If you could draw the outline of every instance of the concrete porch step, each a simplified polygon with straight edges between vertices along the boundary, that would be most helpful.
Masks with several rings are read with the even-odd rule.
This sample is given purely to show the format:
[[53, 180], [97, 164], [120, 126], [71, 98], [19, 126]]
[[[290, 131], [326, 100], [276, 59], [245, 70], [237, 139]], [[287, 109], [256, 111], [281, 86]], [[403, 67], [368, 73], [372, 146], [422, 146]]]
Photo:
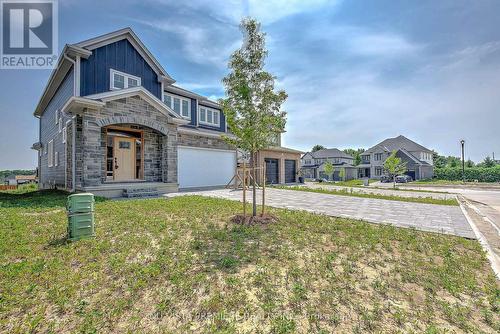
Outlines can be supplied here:
[[98, 196], [102, 196], [110, 198], [118, 198], [122, 197], [129, 198], [150, 197], [154, 197], [168, 193], [177, 192], [179, 186], [175, 183], [151, 182], [128, 182], [118, 183], [114, 182], [112, 183], [106, 183], [99, 185], [86, 187], [78, 189], [80, 191], [90, 192]]
[[152, 197], [156, 197], [160, 195], [160, 193], [157, 188], [133, 188], [131, 189], [125, 189], [124, 192], [124, 197], [131, 198], [139, 198]]

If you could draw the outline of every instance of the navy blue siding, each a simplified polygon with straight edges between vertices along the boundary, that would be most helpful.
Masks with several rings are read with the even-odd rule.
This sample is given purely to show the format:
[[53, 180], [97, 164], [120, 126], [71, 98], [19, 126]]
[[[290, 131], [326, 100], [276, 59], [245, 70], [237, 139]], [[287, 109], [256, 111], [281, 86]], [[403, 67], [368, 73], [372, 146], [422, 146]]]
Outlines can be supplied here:
[[198, 115], [198, 107], [197, 100], [195, 99], [191, 99], [191, 118], [190, 125], [192, 125], [196, 126], [197, 119]]
[[[58, 132], [58, 124], [55, 123], [55, 116], [56, 110], [60, 110], [61, 108], [74, 93], [74, 72], [72, 68], [67, 74], [49, 103], [40, 118], [40, 141], [43, 147], [43, 153], [40, 159], [40, 168], [39, 172], [40, 178], [40, 186], [47, 187], [55, 185], [59, 187], [64, 187], [65, 181], [65, 164], [66, 154], [65, 145], [62, 141], [62, 132]], [[48, 167], [48, 141], [53, 140], [54, 153], [58, 151], [59, 159], [58, 166]], [[68, 115], [59, 114], [65, 127], [67, 121], [72, 118]]]
[[[220, 111], [220, 126], [218, 127], [208, 125], [204, 124], [199, 124], [200, 129], [201, 128], [225, 132], [225, 128], [226, 124], [225, 116], [222, 111], [219, 108], [215, 108], [207, 106], [206, 107]], [[203, 106], [203, 104], [199, 104], [202, 106]]]
[[145, 88], [159, 99], [161, 99], [161, 85], [158, 81], [158, 77], [155, 72], [137, 51], [128, 40], [125, 39], [93, 50], [92, 55], [87, 59], [82, 59], [81, 64], [81, 95], [83, 96], [106, 92], [110, 90], [110, 69], [113, 69], [136, 76], [141, 78], [141, 85]]

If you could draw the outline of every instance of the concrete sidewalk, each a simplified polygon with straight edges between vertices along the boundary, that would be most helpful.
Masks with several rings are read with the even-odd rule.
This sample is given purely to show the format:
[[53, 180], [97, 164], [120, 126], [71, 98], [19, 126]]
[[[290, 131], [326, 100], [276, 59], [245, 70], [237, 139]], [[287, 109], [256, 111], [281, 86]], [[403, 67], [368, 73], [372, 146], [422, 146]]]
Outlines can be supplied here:
[[[273, 207], [308, 211], [338, 217], [358, 219], [374, 223], [389, 224], [400, 227], [414, 228], [419, 230], [453, 235], [475, 239], [475, 235], [461, 210], [458, 206], [451, 206], [405, 202], [325, 194], [289, 190], [273, 189], [266, 189], [266, 204]], [[198, 195], [242, 201], [242, 190], [219, 189], [215, 190], [167, 194], [166, 197], [170, 197], [190, 195]], [[258, 202], [261, 202], [259, 190], [258, 195]], [[252, 193], [247, 192], [249, 199]]]

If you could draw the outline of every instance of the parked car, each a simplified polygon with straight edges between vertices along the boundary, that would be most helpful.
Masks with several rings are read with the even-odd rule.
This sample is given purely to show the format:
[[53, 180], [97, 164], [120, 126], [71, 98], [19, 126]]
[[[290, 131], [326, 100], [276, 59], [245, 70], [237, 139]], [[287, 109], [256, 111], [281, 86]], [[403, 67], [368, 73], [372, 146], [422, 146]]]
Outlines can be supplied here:
[[406, 175], [400, 175], [396, 176], [396, 183], [407, 183], [413, 181], [413, 180], [410, 176]]
[[380, 182], [385, 183], [389, 183], [393, 181], [392, 177], [391, 177], [388, 175], [384, 175], [380, 178]]

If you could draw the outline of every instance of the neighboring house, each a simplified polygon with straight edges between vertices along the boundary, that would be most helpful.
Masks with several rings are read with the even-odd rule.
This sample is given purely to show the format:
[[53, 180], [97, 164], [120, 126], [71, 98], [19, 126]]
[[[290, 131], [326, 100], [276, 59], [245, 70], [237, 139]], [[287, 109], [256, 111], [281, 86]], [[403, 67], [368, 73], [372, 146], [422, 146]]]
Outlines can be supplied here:
[[433, 154], [432, 150], [428, 149], [417, 143], [401, 135], [394, 138], [389, 138], [374, 146], [361, 154], [361, 163], [358, 167], [358, 178], [368, 177], [377, 179], [385, 174], [383, 167], [385, 161], [392, 152], [397, 151], [396, 156], [402, 159], [406, 164], [408, 171], [405, 173], [410, 176], [415, 180], [424, 179], [428, 179], [433, 177]]
[[[314, 179], [320, 178], [329, 180], [340, 181], [341, 179], [341, 170], [343, 169], [345, 173], [344, 180], [348, 180], [357, 178], [357, 169], [354, 165], [354, 157], [336, 148], [331, 149], [324, 149], [313, 152], [309, 152], [303, 155], [301, 159], [301, 170], [302, 174], [305, 178]], [[333, 175], [327, 175], [324, 170], [324, 166], [326, 162], [330, 162], [334, 167]]]
[[17, 185], [16, 176], [15, 174], [10, 174], [4, 178], [4, 185]]
[[[262, 167], [265, 162], [266, 183], [271, 184], [277, 184], [294, 183], [298, 181], [298, 177], [300, 164], [300, 157], [303, 152], [289, 148], [283, 147], [281, 145], [281, 136], [278, 136], [273, 146], [270, 147], [257, 153], [257, 165]], [[261, 178], [259, 173], [257, 177], [257, 182], [261, 183]]]
[[36, 175], [16, 175], [15, 178], [16, 184], [18, 185], [32, 183], [36, 183], [38, 182], [37, 177]]
[[224, 115], [218, 104], [204, 97], [175, 85], [175, 81], [165, 70], [129, 27], [78, 43], [65, 46], [34, 113], [39, 120], [39, 141], [32, 146], [39, 152], [39, 182], [41, 188], [63, 188], [72, 191], [87, 191], [110, 197], [122, 196], [124, 192], [145, 189], [153, 189], [160, 194], [180, 189], [220, 186], [224, 185], [233, 177], [236, 166], [236, 151], [220, 137], [225, 134], [229, 136]]

